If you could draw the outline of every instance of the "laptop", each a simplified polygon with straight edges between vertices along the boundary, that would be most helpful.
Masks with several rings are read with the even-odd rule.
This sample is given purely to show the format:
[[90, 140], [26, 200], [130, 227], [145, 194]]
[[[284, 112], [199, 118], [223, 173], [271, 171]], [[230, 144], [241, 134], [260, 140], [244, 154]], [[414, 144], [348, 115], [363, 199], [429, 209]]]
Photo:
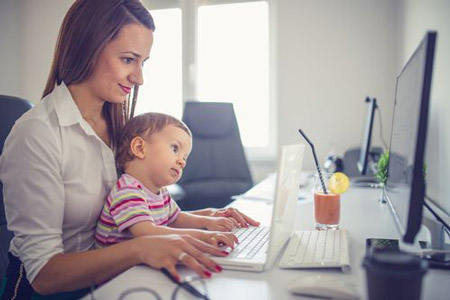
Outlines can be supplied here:
[[[211, 257], [225, 269], [260, 272], [270, 268], [283, 247], [289, 239], [294, 228], [298, 197], [304, 153], [305, 144], [281, 145], [279, 152], [278, 167], [272, 213], [271, 223], [269, 227], [252, 227], [239, 229], [235, 232], [240, 242], [230, 254], [228, 257]], [[250, 240], [254, 234], [256, 239]], [[247, 246], [243, 249], [239, 249], [243, 246]]]

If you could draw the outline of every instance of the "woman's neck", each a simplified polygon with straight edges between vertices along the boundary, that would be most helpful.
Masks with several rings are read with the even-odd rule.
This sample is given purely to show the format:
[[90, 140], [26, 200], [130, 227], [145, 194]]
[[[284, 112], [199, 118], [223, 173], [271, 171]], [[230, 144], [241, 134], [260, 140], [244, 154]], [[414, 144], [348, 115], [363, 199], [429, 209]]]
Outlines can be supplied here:
[[79, 109], [83, 118], [91, 127], [96, 133], [99, 138], [109, 147], [111, 147], [111, 140], [108, 129], [108, 125], [105, 118], [103, 114], [103, 108], [105, 101], [93, 95], [90, 91], [85, 85], [81, 84], [75, 84], [68, 86], [68, 88], [74, 101]]
[[102, 112], [104, 103], [104, 101], [96, 97], [82, 84], [71, 84], [68, 88], [74, 101], [79, 109], [83, 118], [89, 123], [94, 126], [99, 122], [104, 120]]

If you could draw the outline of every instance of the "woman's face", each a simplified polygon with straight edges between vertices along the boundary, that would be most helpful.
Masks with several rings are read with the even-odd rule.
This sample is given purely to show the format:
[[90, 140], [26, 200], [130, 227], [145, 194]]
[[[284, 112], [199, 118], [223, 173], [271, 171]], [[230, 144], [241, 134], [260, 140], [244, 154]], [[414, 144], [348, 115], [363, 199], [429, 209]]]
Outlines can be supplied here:
[[148, 59], [153, 42], [153, 31], [140, 24], [131, 23], [123, 27], [115, 38], [107, 44], [103, 50], [99, 55], [98, 60], [95, 66], [93, 73], [85, 83], [93, 97], [105, 101], [116, 103], [123, 103], [134, 85], [143, 85], [143, 79], [142, 70], [144, 62]]

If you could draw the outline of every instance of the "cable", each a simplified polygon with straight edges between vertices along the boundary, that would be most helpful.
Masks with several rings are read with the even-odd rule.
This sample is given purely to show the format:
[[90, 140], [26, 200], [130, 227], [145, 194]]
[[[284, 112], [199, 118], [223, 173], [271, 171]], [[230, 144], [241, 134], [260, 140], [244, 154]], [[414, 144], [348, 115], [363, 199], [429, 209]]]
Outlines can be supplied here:
[[389, 148], [385, 140], [384, 139], [382, 134], [383, 132], [382, 120], [381, 115], [381, 110], [377, 104], [378, 112], [378, 114], [380, 130], [380, 138], [382, 142], [384, 147], [388, 150]]
[[[424, 205], [433, 215], [444, 227], [444, 229], [448, 236], [450, 237], [450, 231], [449, 233], [450, 227], [435, 211], [424, 201]], [[430, 197], [426, 196], [425, 197], [425, 198], [432, 202], [434, 202]]]

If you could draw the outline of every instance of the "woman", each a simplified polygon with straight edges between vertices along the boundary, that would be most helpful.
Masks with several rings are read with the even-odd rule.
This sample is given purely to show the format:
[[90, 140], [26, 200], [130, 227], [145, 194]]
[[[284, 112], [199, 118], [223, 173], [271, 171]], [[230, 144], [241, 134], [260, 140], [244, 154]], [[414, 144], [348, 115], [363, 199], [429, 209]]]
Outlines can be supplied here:
[[[175, 265], [181, 257], [182, 263], [204, 277], [220, 268], [203, 253], [221, 256], [226, 255], [219, 249], [190, 237], [177, 235], [141, 237], [102, 249], [93, 250], [95, 225], [105, 198], [117, 178], [113, 151], [117, 141], [117, 136], [125, 122], [124, 103], [132, 88], [143, 83], [142, 67], [149, 55], [153, 40], [154, 23], [151, 16], [138, 0], [78, 0], [72, 5], [63, 22], [58, 38], [53, 62], [42, 101], [17, 121], [5, 144], [0, 163], [0, 178], [4, 185], [3, 189], [8, 228], [15, 233], [10, 248], [10, 259], [4, 296], [8, 299], [14, 295], [18, 299], [78, 290], [101, 283], [138, 264], [145, 264], [155, 268], [166, 267], [173, 276], [178, 277]], [[236, 211], [225, 210], [215, 211], [206, 210], [199, 213], [233, 217], [242, 224], [257, 223]], [[68, 298], [80, 297], [80, 293], [72, 292]]]

